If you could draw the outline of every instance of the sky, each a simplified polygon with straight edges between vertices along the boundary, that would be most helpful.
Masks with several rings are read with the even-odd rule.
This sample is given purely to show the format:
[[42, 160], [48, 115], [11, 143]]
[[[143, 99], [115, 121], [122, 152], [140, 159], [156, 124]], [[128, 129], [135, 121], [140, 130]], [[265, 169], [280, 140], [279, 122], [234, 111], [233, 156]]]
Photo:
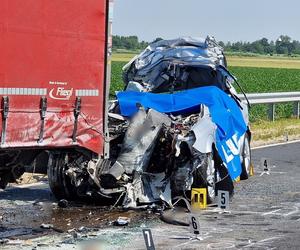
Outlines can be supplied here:
[[113, 34], [126, 36], [131, 35], [137, 35], [140, 40], [151, 41], [158, 37], [166, 39], [176, 38], [182, 36], [206, 37], [208, 34], [213, 36], [220, 41], [253, 41], [265, 37], [274, 41], [282, 34], [288, 35], [294, 39], [300, 40], [300, 0], [197, 0], [115, 0], [114, 13]]

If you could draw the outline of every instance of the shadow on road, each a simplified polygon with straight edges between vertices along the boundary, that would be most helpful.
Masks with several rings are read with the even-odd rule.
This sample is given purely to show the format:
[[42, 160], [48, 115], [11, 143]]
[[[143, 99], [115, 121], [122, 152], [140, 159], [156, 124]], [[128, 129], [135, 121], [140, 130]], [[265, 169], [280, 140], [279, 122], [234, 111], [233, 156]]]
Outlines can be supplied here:
[[8, 187], [7, 189], [0, 191], [0, 203], [2, 200], [15, 201], [22, 201], [27, 202], [34, 201], [39, 202], [48, 201], [55, 201], [55, 199], [50, 190], [48, 186], [48, 184], [41, 184], [39, 185], [27, 187], [20, 186], [19, 188], [18, 186]]

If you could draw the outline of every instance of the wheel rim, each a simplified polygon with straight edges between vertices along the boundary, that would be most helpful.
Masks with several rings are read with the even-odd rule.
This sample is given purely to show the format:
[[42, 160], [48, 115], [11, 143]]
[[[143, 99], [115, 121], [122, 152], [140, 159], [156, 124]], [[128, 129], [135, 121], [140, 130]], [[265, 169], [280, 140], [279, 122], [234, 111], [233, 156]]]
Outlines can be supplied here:
[[208, 195], [211, 199], [215, 198], [215, 170], [214, 161], [211, 154], [210, 154], [208, 158], [208, 164], [206, 172], [207, 176], [207, 189]]
[[250, 147], [248, 138], [245, 139], [243, 154], [243, 162], [245, 169], [248, 175], [250, 172], [251, 158]]

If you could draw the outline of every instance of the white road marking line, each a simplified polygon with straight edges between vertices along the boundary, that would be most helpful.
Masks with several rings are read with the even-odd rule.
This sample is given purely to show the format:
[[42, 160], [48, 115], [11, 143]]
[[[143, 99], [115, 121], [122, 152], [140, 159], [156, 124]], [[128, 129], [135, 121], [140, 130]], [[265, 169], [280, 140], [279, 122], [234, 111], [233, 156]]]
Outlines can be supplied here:
[[295, 140], [293, 141], [285, 142], [272, 144], [260, 146], [254, 147], [250, 149], [255, 150], [262, 149], [266, 148], [279, 146], [292, 144], [297, 143], [299, 143], [300, 141], [300, 140]]
[[276, 236], [264, 239], [257, 242], [254, 242], [245, 246], [241, 247], [243, 248], [247, 248], [255, 246], [255, 245], [260, 246], [266, 246], [267, 243], [273, 243], [274, 240], [277, 240], [283, 238], [283, 236], [281, 235], [277, 235], [279, 236]]
[[261, 214], [264, 216], [267, 215], [271, 215], [272, 214], [273, 215], [282, 210], [283, 209], [277, 209], [275, 210]]
[[[287, 172], [283, 172], [273, 171], [269, 171], [269, 174], [267, 175], [274, 174], [287, 174]], [[256, 171], [256, 173], [261, 175], [261, 176], [265, 174], [267, 174], [267, 172], [265, 171]]]
[[197, 242], [205, 240], [212, 237], [213, 236], [208, 236], [204, 237], [200, 236], [202, 237], [199, 236], [199, 238], [192, 238], [192, 237], [186, 242], [180, 244], [173, 247], [171, 248], [176, 248], [191, 244]]
[[296, 206], [294, 206], [295, 210], [283, 215], [285, 217], [289, 216], [293, 214], [295, 214], [299, 212], [299, 208]]

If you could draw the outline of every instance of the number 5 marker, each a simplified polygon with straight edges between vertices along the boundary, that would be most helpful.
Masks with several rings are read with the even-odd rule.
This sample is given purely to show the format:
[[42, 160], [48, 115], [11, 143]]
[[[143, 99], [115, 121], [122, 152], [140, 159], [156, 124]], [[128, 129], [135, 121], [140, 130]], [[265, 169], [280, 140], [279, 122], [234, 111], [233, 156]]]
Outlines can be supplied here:
[[218, 206], [220, 209], [227, 210], [229, 206], [229, 192], [227, 191], [218, 190]]

